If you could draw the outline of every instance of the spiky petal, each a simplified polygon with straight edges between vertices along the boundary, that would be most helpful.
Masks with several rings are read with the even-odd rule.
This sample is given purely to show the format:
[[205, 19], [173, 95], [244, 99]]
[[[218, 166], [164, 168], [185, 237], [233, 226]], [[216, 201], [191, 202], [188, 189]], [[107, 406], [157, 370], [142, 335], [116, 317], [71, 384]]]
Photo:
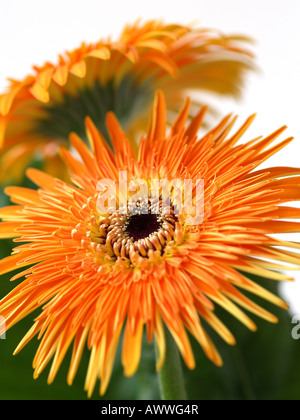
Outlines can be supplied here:
[[[288, 307], [281, 299], [247, 277], [248, 272], [281, 282], [292, 279], [281, 270], [299, 269], [299, 244], [273, 238], [272, 233], [300, 232], [300, 224], [293, 220], [300, 217], [300, 209], [281, 204], [300, 199], [300, 169], [284, 167], [258, 169], [259, 165], [291, 141], [287, 139], [271, 145], [282, 132], [283, 128], [266, 137], [237, 144], [254, 118], [250, 117], [235, 133], [230, 132], [235, 118], [227, 117], [200, 139], [196, 135], [203, 116], [203, 109], [189, 125], [187, 119], [189, 100], [185, 103], [171, 130], [167, 130], [165, 99], [159, 91], [154, 104], [148, 133], [140, 142], [137, 159], [115, 116], [109, 113], [106, 122], [115, 153], [111, 153], [107, 144], [90, 119], [86, 118], [86, 128], [93, 152], [74, 134], [70, 139], [79, 156], [79, 161], [66, 149], [62, 149], [62, 157], [72, 173], [73, 186], [35, 169], [27, 170], [28, 177], [40, 187], [38, 191], [13, 186], [5, 190], [15, 204], [0, 210], [3, 222], [0, 226], [0, 236], [25, 243], [16, 247], [11, 255], [0, 262], [0, 274], [23, 268], [12, 280], [27, 277], [1, 301], [0, 312], [9, 328], [36, 309], [41, 308], [40, 314], [15, 351], [19, 351], [37, 334], [40, 342], [34, 361], [34, 377], [38, 376], [52, 359], [48, 382], [52, 382], [69, 347], [74, 344], [67, 383], [72, 384], [85, 345], [91, 350], [85, 388], [90, 396], [99, 378], [101, 380], [100, 391], [103, 395], [109, 383], [120, 335], [124, 331], [121, 357], [125, 375], [132, 376], [138, 367], [142, 349], [142, 335], [145, 330], [150, 343], [155, 336], [160, 354], [157, 369], [163, 365], [165, 354], [164, 325], [169, 329], [188, 367], [193, 369], [196, 364], [186, 330], [194, 336], [209, 359], [217, 365], [223, 364], [220, 355], [203, 327], [203, 319], [229, 344], [236, 343], [233, 335], [215, 313], [215, 306], [221, 306], [252, 331], [257, 327], [244, 309], [272, 323], [277, 321], [274, 316], [241, 292], [247, 291], [283, 308]], [[118, 208], [114, 214], [100, 215], [97, 206], [99, 180], [110, 179], [118, 182], [120, 171], [128, 170], [128, 180], [179, 179], [204, 179], [204, 219], [199, 225], [188, 226], [185, 213], [175, 214], [173, 198], [169, 215], [162, 211], [163, 203], [157, 202], [157, 220], [138, 211], [132, 215], [122, 214]], [[139, 208], [150, 204], [139, 202]]]

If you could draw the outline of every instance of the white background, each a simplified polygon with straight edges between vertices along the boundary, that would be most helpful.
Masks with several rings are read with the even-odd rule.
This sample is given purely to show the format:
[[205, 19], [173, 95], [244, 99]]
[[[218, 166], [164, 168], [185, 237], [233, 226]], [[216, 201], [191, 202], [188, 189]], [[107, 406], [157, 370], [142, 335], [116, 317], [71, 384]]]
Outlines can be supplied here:
[[[31, 0], [0, 0], [0, 93], [7, 86], [6, 77], [22, 78], [29, 73], [33, 64], [41, 65], [46, 61], [56, 62], [58, 53], [75, 48], [83, 41], [92, 42], [109, 35], [117, 37], [125, 23], [140, 19], [162, 18], [165, 22], [186, 24], [196, 20], [201, 26], [217, 28], [227, 33], [243, 33], [254, 38], [257, 42], [252, 48], [256, 55], [261, 72], [248, 78], [243, 101], [238, 103], [228, 100], [217, 105], [223, 113], [234, 112], [238, 114], [240, 123], [246, 117], [254, 112], [258, 114], [246, 140], [259, 135], [266, 135], [283, 125], [288, 125], [286, 136], [294, 136], [295, 140], [284, 150], [268, 161], [268, 165], [300, 166], [300, 115], [299, 111], [300, 93], [300, 0], [186, 0], [182, 1], [166, 0], [137, 1], [133, 0], [118, 1], [114, 0], [53, 0], [49, 1]], [[283, 285], [283, 293], [291, 305], [292, 311], [300, 314], [300, 274], [296, 272], [296, 282]], [[300, 241], [299, 234], [290, 235], [289, 239]]]

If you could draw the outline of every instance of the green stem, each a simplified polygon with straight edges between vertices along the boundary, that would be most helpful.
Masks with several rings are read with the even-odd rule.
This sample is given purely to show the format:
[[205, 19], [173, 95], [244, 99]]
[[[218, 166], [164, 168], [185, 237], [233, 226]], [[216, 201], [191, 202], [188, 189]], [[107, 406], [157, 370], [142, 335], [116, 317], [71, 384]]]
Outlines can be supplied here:
[[[165, 328], [166, 350], [166, 355], [164, 364], [162, 368], [158, 374], [160, 387], [161, 397], [162, 400], [187, 400], [187, 396], [184, 381], [181, 358], [176, 344], [173, 338], [167, 328]], [[158, 351], [156, 345], [156, 357], [158, 357]]]
[[254, 392], [246, 365], [239, 347], [235, 346], [236, 363], [237, 363], [239, 375], [240, 375], [241, 382], [244, 392], [245, 396], [247, 400], [252, 401], [256, 400]]

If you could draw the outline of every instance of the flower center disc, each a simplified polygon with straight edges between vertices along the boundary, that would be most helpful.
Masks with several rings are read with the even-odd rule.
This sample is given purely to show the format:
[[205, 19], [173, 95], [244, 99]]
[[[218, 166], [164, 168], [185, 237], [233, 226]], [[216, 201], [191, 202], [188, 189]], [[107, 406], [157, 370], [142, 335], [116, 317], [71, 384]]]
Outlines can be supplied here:
[[134, 260], [133, 256], [148, 258], [154, 253], [162, 255], [166, 246], [174, 240], [174, 235], [177, 221], [177, 217], [172, 206], [167, 206], [160, 200], [153, 201], [149, 200], [139, 201], [133, 204], [129, 202], [126, 212], [121, 208], [111, 215], [103, 219], [99, 228], [100, 236], [96, 239], [101, 245], [102, 250], [106, 252], [110, 257]]
[[129, 236], [133, 238], [134, 242], [139, 240], [144, 239], [154, 233], [160, 229], [161, 225], [156, 214], [140, 214], [138, 215], [133, 215], [128, 218], [128, 224], [125, 231]]

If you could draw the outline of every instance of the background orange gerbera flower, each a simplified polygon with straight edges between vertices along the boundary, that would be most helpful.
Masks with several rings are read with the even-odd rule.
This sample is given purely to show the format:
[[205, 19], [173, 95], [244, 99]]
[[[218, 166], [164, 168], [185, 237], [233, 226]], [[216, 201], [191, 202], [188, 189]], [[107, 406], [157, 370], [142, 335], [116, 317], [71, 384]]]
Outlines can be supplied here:
[[[106, 122], [115, 153], [111, 152], [105, 140], [90, 119], [86, 120], [87, 136], [91, 143], [92, 154], [75, 133], [71, 137], [71, 143], [80, 155], [80, 162], [65, 148], [62, 155], [72, 173], [73, 186], [36, 170], [28, 170], [28, 176], [41, 188], [37, 191], [15, 187], [8, 188], [7, 192], [16, 205], [3, 208], [0, 213], [5, 222], [0, 225], [0, 236], [26, 243], [14, 249], [13, 255], [0, 261], [0, 272], [4, 274], [18, 268], [26, 268], [12, 279], [26, 278], [0, 302], [0, 314], [5, 317], [8, 328], [39, 307], [43, 306], [41, 313], [18, 347], [16, 353], [37, 334], [41, 340], [34, 362], [36, 378], [53, 358], [48, 380], [52, 382], [69, 347], [73, 342], [73, 354], [68, 375], [69, 384], [74, 378], [86, 342], [91, 352], [85, 387], [91, 396], [97, 380], [101, 379], [100, 392], [104, 393], [108, 385], [121, 333], [124, 328], [121, 360], [127, 377], [134, 374], [140, 361], [143, 331], [145, 327], [149, 342], [155, 337], [159, 349], [158, 370], [163, 366], [165, 354], [164, 324], [169, 329], [188, 367], [193, 369], [196, 363], [186, 330], [198, 341], [207, 357], [217, 365], [223, 364], [219, 353], [207, 334], [202, 321], [207, 323], [229, 344], [235, 344], [235, 338], [215, 312], [215, 305], [224, 308], [252, 331], [257, 327], [243, 309], [271, 322], [276, 322], [277, 318], [248, 297], [242, 291], [256, 295], [282, 308], [288, 307], [281, 299], [250, 279], [253, 274], [280, 281], [292, 279], [279, 270], [299, 269], [299, 258], [296, 252], [279, 248], [299, 249], [299, 244], [275, 239], [271, 235], [275, 233], [300, 231], [300, 223], [280, 220], [300, 218], [300, 209], [280, 205], [299, 198], [299, 168], [279, 167], [257, 170], [258, 166], [289, 143], [291, 137], [274, 146], [270, 146], [286, 127], [281, 128], [269, 136], [237, 144], [252, 121], [252, 116], [234, 134], [230, 134], [235, 118], [227, 117], [200, 139], [196, 135], [204, 115], [204, 109], [186, 126], [190, 102], [186, 101], [168, 135], [166, 121], [166, 108], [163, 95], [159, 92], [154, 103], [149, 131], [140, 143], [137, 159], [114, 114], [109, 113]], [[178, 217], [173, 211], [166, 217], [160, 207], [155, 221], [150, 213], [140, 222], [139, 212], [133, 217], [118, 213], [100, 215], [97, 206], [99, 195], [98, 182], [104, 179], [118, 180], [118, 171], [127, 169], [130, 179], [204, 179], [204, 221], [197, 226], [187, 226], [184, 210]], [[143, 235], [136, 238], [136, 226]], [[171, 196], [171, 211], [176, 206]]]
[[[13, 177], [20, 177], [34, 156], [37, 160], [42, 156], [46, 171], [63, 177], [63, 168], [57, 155], [57, 149], [62, 144], [67, 145], [69, 133], [73, 131], [85, 138], [84, 119], [88, 114], [109, 142], [105, 124], [106, 111], [113, 111], [126, 129], [133, 146], [140, 133], [140, 129], [145, 130], [153, 92], [158, 88], [164, 91], [170, 113], [177, 112], [187, 89], [236, 97], [240, 94], [246, 72], [253, 68], [252, 54], [244, 47], [248, 40], [244, 37], [225, 35], [216, 30], [204, 29], [176, 24], [165, 24], [159, 21], [150, 21], [126, 26], [118, 40], [101, 40], [92, 44], [83, 44], [78, 48], [60, 55], [57, 64], [46, 63], [43, 67], [34, 67], [34, 73], [19, 81], [12, 80], [6, 92], [0, 96], [0, 132], [1, 162], [0, 179], [7, 183]], [[13, 164], [13, 170], [8, 170]]]

